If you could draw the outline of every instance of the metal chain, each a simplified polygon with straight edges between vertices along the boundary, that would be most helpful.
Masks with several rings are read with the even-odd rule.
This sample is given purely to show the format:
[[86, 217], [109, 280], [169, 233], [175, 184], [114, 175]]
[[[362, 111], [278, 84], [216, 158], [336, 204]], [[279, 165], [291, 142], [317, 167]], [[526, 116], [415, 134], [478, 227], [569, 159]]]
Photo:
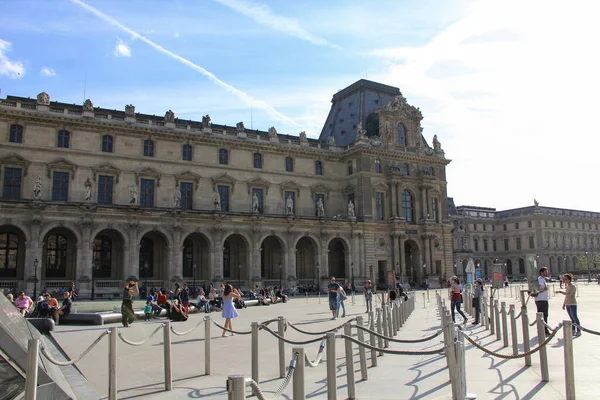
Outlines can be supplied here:
[[236, 334], [241, 335], [248, 335], [252, 333], [251, 331], [236, 331], [228, 329], [222, 326], [215, 321], [213, 319], [213, 323], [219, 328], [225, 331]]
[[285, 389], [289, 383], [292, 376], [295, 370], [297, 361], [298, 361], [299, 354], [298, 352], [294, 352], [294, 354], [289, 366], [287, 375], [275, 394], [275, 398], [280, 398], [281, 394]]
[[364, 347], [368, 349], [388, 354], [403, 355], [436, 355], [441, 353], [448, 347], [446, 346], [439, 349], [431, 350], [412, 351], [398, 350], [394, 350], [381, 348], [367, 344], [344, 334], [339, 334], [341, 335], [336, 335], [336, 338], [340, 338], [347, 339], [356, 344]]
[[[338, 330], [345, 325], [343, 324], [342, 324], [338, 326], [324, 331], [316, 332], [305, 331], [301, 329], [296, 327], [295, 325], [288, 321], [287, 324], [288, 325], [295, 330], [303, 334], [310, 335], [320, 336], [325, 334], [331, 332]], [[352, 318], [347, 321], [347, 322], [351, 322], [355, 320], [356, 320], [356, 318]]]
[[164, 327], [167, 325], [165, 324], [160, 324], [150, 335], [148, 338], [140, 342], [133, 342], [126, 339], [125, 339], [120, 330], [116, 333], [118, 333], [118, 337], [125, 343], [132, 346], [139, 346], [143, 345], [149, 341], [154, 335]]
[[46, 349], [42, 344], [41, 351], [48, 361], [58, 366], [68, 366], [74, 364], [80, 360], [86, 355], [101, 341], [103, 337], [110, 332], [106, 330], [85, 350], [77, 357], [69, 361], [62, 362], [54, 359], [51, 355], [47, 353]]
[[432, 339], [440, 335], [444, 331], [439, 330], [435, 333], [427, 337], [418, 339], [396, 339], [382, 335], [378, 333], [367, 328], [362, 327], [357, 325], [352, 326], [356, 328], [367, 332], [381, 338], [389, 340], [390, 342], [403, 343], [419, 343], [427, 341]]
[[576, 327], [580, 330], [584, 332], [599, 336], [600, 336], [600, 332], [585, 328], [579, 325], [573, 323], [572, 325]]
[[175, 331], [172, 325], [170, 327], [171, 332], [178, 336], [184, 336], [190, 333], [200, 326], [201, 324], [205, 322], [205, 320], [201, 320], [201, 321], [194, 326], [194, 327], [187, 331], [183, 332], [179, 332]]
[[507, 359], [515, 359], [522, 358], [535, 353], [548, 344], [554, 337], [558, 332], [562, 326], [561, 322], [554, 331], [541, 343], [536, 347], [527, 352], [516, 355], [510, 355], [497, 353], [487, 349], [484, 347], [478, 344], [469, 336], [465, 332], [464, 336], [470, 344], [481, 350], [487, 354], [500, 358]]
[[324, 337], [317, 338], [305, 341], [292, 341], [281, 336], [269, 328], [265, 326], [262, 328], [277, 338], [285, 342], [286, 343], [296, 345], [303, 345], [308, 344], [315, 343], [322, 340]]

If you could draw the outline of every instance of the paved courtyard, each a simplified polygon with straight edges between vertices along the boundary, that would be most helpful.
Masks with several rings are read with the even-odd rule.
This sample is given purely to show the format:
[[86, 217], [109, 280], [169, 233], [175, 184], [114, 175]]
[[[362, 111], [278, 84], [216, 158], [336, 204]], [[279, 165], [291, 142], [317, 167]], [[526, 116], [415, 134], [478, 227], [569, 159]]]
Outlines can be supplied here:
[[[204, 325], [185, 336], [172, 335], [173, 392], [164, 392], [162, 334], [158, 334], [142, 346], [134, 347], [118, 341], [118, 380], [119, 398], [180, 399], [199, 398], [226, 399], [225, 382], [229, 374], [251, 374], [250, 334], [223, 338], [215, 326], [211, 326], [212, 348], [212, 374], [206, 377], [204, 367]], [[467, 391], [477, 394], [479, 399], [563, 399], [565, 395], [562, 331], [548, 344], [550, 382], [540, 382], [539, 354], [532, 355], [533, 366], [526, 368], [523, 359], [503, 360], [490, 356], [471, 346], [467, 346]], [[408, 356], [386, 355], [378, 358], [378, 366], [369, 370], [368, 381], [360, 381], [358, 357], [354, 357], [357, 398], [364, 399], [451, 399], [451, 390], [445, 358], [441, 356]], [[339, 325], [344, 319], [331, 321], [326, 299], [296, 297], [286, 304], [248, 308], [233, 322], [235, 330], [248, 331], [252, 321], [261, 322], [281, 315], [306, 330], [320, 331]], [[600, 337], [585, 333], [574, 342], [575, 358], [576, 390], [579, 399], [596, 399], [600, 379], [594, 367], [600, 357]], [[439, 329], [434, 291], [430, 291], [430, 301], [423, 304], [423, 292], [416, 292], [416, 309], [399, 333], [399, 338], [417, 338], [427, 336]], [[272, 396], [282, 382], [278, 377], [278, 348], [276, 338], [262, 330], [259, 336], [260, 364], [260, 385], [267, 397]], [[84, 326], [60, 325], [53, 335], [71, 357], [75, 357], [108, 328], [119, 324], [102, 326]], [[76, 365], [100, 393], [107, 395], [108, 379], [108, 339], [103, 341]], [[600, 298], [600, 285], [580, 283], [579, 314], [583, 326], [600, 331], [600, 320], [596, 319], [596, 304]], [[325, 355], [322, 363], [315, 368], [306, 368], [306, 393], [309, 398], [327, 398]], [[468, 325], [467, 332], [491, 350], [510, 355], [511, 347], [502, 349], [502, 341], [497, 341], [484, 328]], [[338, 399], [347, 398], [343, 340], [336, 341]], [[143, 341], [161, 321], [137, 322], [130, 328], [122, 330], [123, 335], [130, 341]], [[563, 296], [558, 294], [550, 299], [550, 324], [554, 326], [568, 316], [561, 308]], [[439, 336], [427, 342], [415, 344], [389, 344], [392, 349], [420, 350], [441, 348], [441, 340]], [[356, 305], [347, 300], [347, 319], [360, 315], [366, 316], [362, 296], [356, 296]], [[192, 314], [186, 323], [172, 323], [180, 333], [194, 327], [206, 314]], [[295, 340], [313, 339], [288, 328], [285, 337]], [[518, 302], [508, 291], [500, 290], [500, 300], [510, 304]], [[304, 346], [310, 358], [315, 359], [319, 343]], [[290, 360], [293, 346], [286, 344], [286, 366]], [[283, 398], [292, 398], [292, 383], [283, 392]], [[528, 307], [530, 319], [535, 315], [535, 305], [530, 300]], [[531, 327], [532, 348], [537, 344], [536, 329]], [[79, 302], [78, 310], [98, 306]], [[209, 314], [219, 323], [224, 323], [219, 313]], [[142, 301], [136, 301], [136, 307], [141, 307]]]

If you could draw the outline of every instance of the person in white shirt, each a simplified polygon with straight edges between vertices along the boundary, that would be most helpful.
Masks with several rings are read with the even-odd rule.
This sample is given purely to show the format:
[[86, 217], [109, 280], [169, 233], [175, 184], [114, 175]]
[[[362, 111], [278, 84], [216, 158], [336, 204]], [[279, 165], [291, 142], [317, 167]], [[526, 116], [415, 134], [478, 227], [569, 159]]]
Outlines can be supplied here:
[[[543, 313], [543, 317], [546, 324], [548, 323], [548, 312], [549, 308], [548, 297], [548, 287], [546, 281], [548, 274], [548, 270], [545, 266], [539, 269], [538, 286], [538, 291], [535, 295], [535, 301], [537, 312]], [[550, 335], [550, 332], [546, 326], [546, 335]]]

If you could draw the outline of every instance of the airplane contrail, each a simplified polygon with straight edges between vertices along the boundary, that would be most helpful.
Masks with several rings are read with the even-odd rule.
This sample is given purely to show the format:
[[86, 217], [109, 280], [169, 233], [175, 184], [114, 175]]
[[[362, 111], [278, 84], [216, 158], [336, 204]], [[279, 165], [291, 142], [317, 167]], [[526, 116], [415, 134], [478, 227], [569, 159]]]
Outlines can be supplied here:
[[94, 7], [80, 0], [69, 0], [73, 3], [85, 9], [104, 21], [130, 34], [135, 38], [144, 42], [156, 50], [180, 62], [190, 68], [199, 72], [218, 85], [231, 93], [243, 101], [250, 106], [258, 108], [262, 110], [275, 119], [289, 123], [300, 127], [300, 125], [292, 119], [279, 112], [266, 102], [257, 99], [223, 81], [211, 72], [187, 59], [178, 55], [122, 24], [118, 21], [106, 14], [100, 11]]

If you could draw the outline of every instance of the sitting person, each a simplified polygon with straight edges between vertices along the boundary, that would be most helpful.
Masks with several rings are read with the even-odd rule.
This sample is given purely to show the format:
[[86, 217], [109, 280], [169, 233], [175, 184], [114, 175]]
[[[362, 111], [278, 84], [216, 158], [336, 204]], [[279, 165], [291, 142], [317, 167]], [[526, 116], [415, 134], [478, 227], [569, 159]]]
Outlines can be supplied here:
[[56, 310], [54, 310], [54, 320], [56, 325], [59, 325], [59, 320], [60, 316], [65, 316], [70, 314], [72, 303], [72, 301], [70, 297], [70, 293], [66, 290], [63, 294], [63, 302], [61, 307]]
[[170, 311], [170, 319], [175, 322], [182, 321], [187, 321], [188, 317], [183, 306], [180, 305], [178, 300], [174, 298]]
[[276, 293], [276, 297], [279, 298], [285, 303], [288, 301], [288, 296], [284, 294], [283, 289], [284, 288], [279, 288]]
[[220, 298], [218, 297], [217, 292], [215, 288], [213, 288], [209, 294], [209, 303], [217, 308], [217, 311], [222, 311]]
[[7, 295], [6, 293], [6, 297], [14, 306], [14, 299], [12, 293], [8, 293]]
[[18, 295], [17, 299], [15, 299], [13, 303], [21, 313], [24, 316], [28, 316], [33, 310], [33, 304], [34, 304], [32, 300], [29, 296], [26, 296], [24, 292], [20, 291]]
[[232, 291], [240, 297], [235, 297], [233, 298], [234, 306], [239, 309], [243, 308], [247, 308], [247, 306], [245, 304], [245, 302], [242, 297], [243, 296], [243, 292], [240, 291], [242, 290], [234, 289]]
[[206, 299], [204, 290], [200, 290], [200, 292], [197, 299], [197, 304], [198, 308], [202, 307], [204, 309], [205, 313], [210, 313], [210, 304], [208, 299]]
[[159, 290], [157, 295], [156, 302], [158, 307], [155, 311], [155, 318], [159, 318], [161, 310], [164, 309], [167, 311], [167, 318], [171, 319], [170, 318], [170, 310], [171, 306], [167, 299], [166, 295], [163, 291]]

